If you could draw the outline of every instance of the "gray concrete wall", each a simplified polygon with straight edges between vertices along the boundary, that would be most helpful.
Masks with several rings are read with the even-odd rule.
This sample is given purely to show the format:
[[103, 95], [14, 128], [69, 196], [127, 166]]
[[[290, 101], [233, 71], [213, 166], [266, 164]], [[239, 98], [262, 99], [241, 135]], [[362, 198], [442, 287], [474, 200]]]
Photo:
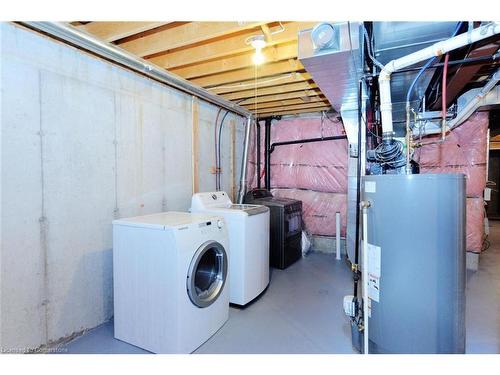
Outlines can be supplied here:
[[[170, 210], [185, 210], [189, 208], [192, 191], [192, 97], [63, 44], [12, 24], [1, 23], [1, 160], [2, 172], [1, 211], [0, 345], [1, 349], [22, 351], [55, 341], [108, 320], [113, 315], [112, 292], [112, 219]], [[215, 180], [209, 169], [213, 164], [213, 125], [218, 108], [200, 101], [200, 191], [215, 189]], [[226, 126], [223, 139], [223, 186], [227, 189], [232, 186], [230, 170], [231, 162], [231, 126]], [[243, 134], [243, 119], [230, 115], [227, 120], [235, 119], [237, 166], [234, 176], [238, 176]]]

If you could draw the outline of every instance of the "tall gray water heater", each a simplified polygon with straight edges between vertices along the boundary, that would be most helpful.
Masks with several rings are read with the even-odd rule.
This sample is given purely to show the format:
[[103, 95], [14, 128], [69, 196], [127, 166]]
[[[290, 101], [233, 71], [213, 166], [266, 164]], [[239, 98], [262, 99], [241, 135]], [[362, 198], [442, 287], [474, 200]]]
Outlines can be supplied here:
[[363, 198], [372, 204], [367, 210], [368, 221], [369, 265], [369, 291], [371, 298], [371, 316], [369, 320], [369, 349], [371, 353], [465, 353], [465, 177], [461, 174], [418, 174], [414, 175], [381, 175], [365, 176], [363, 182]]

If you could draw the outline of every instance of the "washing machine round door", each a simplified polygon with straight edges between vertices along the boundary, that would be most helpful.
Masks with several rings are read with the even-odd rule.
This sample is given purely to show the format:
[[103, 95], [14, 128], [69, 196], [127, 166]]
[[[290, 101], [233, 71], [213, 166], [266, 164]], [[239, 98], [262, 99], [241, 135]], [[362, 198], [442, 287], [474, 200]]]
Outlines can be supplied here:
[[227, 254], [224, 248], [219, 242], [213, 241], [208, 241], [199, 247], [191, 261], [187, 276], [187, 290], [189, 297], [193, 304], [201, 308], [209, 306], [216, 301], [223, 289], [226, 281], [228, 261]]

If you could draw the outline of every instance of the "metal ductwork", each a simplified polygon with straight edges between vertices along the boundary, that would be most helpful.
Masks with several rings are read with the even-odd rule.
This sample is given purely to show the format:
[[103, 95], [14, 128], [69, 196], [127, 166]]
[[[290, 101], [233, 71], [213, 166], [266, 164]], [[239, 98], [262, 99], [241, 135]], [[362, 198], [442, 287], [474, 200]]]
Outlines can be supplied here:
[[[363, 24], [358, 22], [322, 23], [312, 29], [304, 30], [299, 33], [299, 59], [337, 112], [341, 114], [350, 143], [356, 143], [357, 134], [357, 123], [353, 126], [344, 120], [350, 117], [348, 111], [352, 110], [357, 111], [357, 85], [362, 72], [363, 65], [360, 48], [363, 44]], [[453, 33], [456, 27], [456, 22], [374, 22], [372, 31], [373, 45], [373, 52], [377, 60], [384, 65], [393, 60], [422, 49], [449, 38]], [[418, 73], [414, 71], [407, 71], [393, 75], [391, 82], [392, 114], [394, 125], [394, 130], [397, 136], [404, 136], [405, 106], [407, 90]], [[423, 96], [432, 78], [433, 71], [426, 71], [422, 75], [414, 89], [414, 99], [411, 106], [416, 106], [418, 98]], [[424, 64], [420, 62], [412, 66], [419, 67]]]
[[[335, 111], [341, 114], [348, 139], [350, 143], [356, 143], [357, 137], [357, 116], [358, 82], [362, 72], [362, 62], [360, 52], [360, 22], [338, 22], [336, 23], [320, 23], [315, 28], [301, 31], [298, 38], [298, 57], [305, 68], [311, 75], [323, 94], [327, 97]], [[343, 119], [354, 118], [354, 123]], [[353, 116], [349, 115], [350, 111], [353, 111]]]
[[[459, 97], [457, 101], [457, 113], [455, 117], [447, 122], [446, 131], [449, 131], [459, 126], [467, 120], [477, 109], [491, 106], [500, 105], [500, 86], [496, 84], [500, 81], [500, 68], [493, 75], [484, 87], [470, 90]], [[418, 122], [412, 132], [414, 137], [442, 133], [441, 124], [439, 121], [426, 121], [419, 126]]]
[[[361, 149], [357, 151], [358, 137], [358, 97], [359, 83], [364, 67], [361, 48], [364, 44], [364, 24], [357, 22], [320, 23], [315, 28], [301, 31], [299, 35], [299, 59], [333, 107], [341, 116], [350, 146], [350, 152], [348, 164], [347, 253], [352, 261], [354, 257], [357, 202], [357, 153], [361, 155], [362, 161], [360, 174], [364, 175], [365, 168], [364, 131], [362, 135]], [[383, 64], [426, 47], [451, 36], [457, 24], [453, 22], [436, 23], [432, 22], [374, 22], [373, 27], [373, 52], [377, 60]], [[396, 134], [404, 137], [405, 104], [407, 91], [418, 72], [412, 71], [398, 74], [393, 77], [391, 86], [393, 118], [395, 122], [401, 121], [401, 126], [395, 126]], [[423, 95], [432, 77], [432, 72], [426, 72], [421, 78], [414, 92], [419, 96]], [[362, 104], [366, 103], [365, 89], [363, 89]]]
[[391, 90], [392, 74], [399, 70], [419, 63], [426, 62], [432, 58], [441, 56], [449, 52], [500, 33], [500, 23], [490, 23], [469, 31], [435, 43], [433, 43], [429, 46], [424, 48], [420, 47], [417, 51], [395, 58], [385, 64], [379, 75], [378, 84], [379, 82], [380, 106], [382, 122], [382, 130], [384, 135], [388, 135], [392, 137], [393, 131], [393, 115], [392, 111], [393, 101]]
[[[355, 259], [357, 207], [357, 194], [358, 154], [361, 155], [361, 176], [365, 168], [364, 131], [362, 135], [361, 148], [358, 151], [358, 130], [359, 126], [358, 111], [358, 103], [359, 81], [362, 71], [362, 60], [360, 50], [360, 29], [361, 23], [353, 22], [339, 22], [337, 23], [321, 23], [312, 29], [301, 31], [299, 35], [299, 59], [336, 111], [340, 113], [349, 143], [350, 152], [348, 161], [347, 224], [346, 242], [348, 255], [351, 260]], [[362, 89], [362, 107], [367, 98], [365, 89]]]

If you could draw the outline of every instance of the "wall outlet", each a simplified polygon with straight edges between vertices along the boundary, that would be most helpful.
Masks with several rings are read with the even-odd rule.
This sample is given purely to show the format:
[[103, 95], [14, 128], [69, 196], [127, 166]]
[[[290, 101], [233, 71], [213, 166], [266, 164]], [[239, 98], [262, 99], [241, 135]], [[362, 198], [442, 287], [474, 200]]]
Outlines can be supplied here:
[[484, 191], [484, 200], [487, 201], [491, 201], [491, 188], [485, 188]]

